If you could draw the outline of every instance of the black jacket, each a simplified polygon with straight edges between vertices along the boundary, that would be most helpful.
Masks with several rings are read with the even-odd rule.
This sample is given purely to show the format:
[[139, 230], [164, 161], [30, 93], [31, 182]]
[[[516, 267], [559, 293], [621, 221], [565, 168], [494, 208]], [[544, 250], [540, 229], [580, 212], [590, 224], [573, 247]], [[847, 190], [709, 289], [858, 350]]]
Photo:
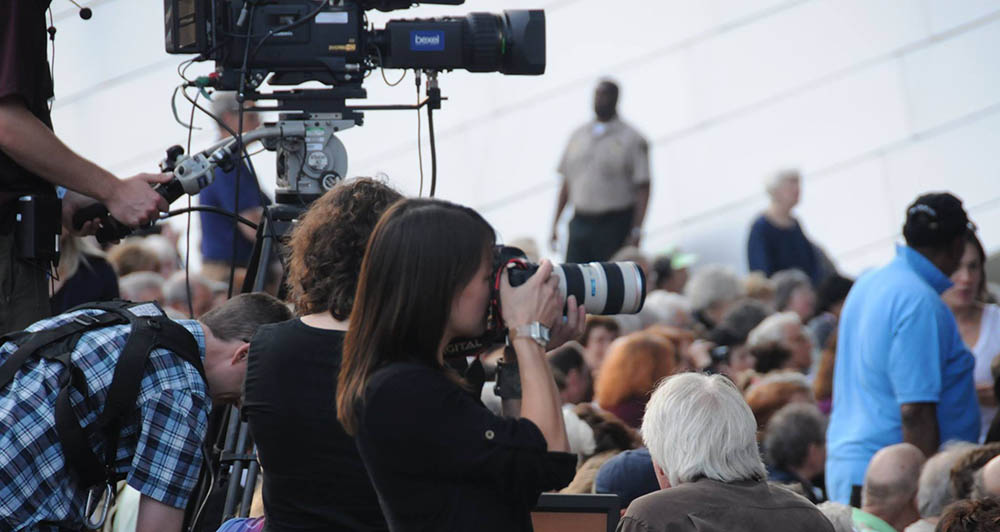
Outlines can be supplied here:
[[376, 495], [356, 449], [354, 439], [345, 432], [336, 417], [337, 374], [341, 364], [344, 332], [314, 328], [295, 320], [261, 326], [252, 340], [249, 355], [243, 410], [257, 445], [259, 459], [263, 467], [263, 498], [269, 532], [304, 531], [326, 532], [343, 530], [371, 532], [387, 529]]
[[439, 530], [531, 530], [530, 512], [541, 492], [561, 488], [571, 481], [575, 473], [576, 457], [572, 454], [547, 452], [545, 439], [536, 425], [527, 419], [502, 418], [488, 411], [478, 399], [453, 382], [440, 370], [416, 363], [396, 363], [377, 371], [368, 384], [359, 413], [358, 447], [377, 491], [387, 521], [392, 531]]

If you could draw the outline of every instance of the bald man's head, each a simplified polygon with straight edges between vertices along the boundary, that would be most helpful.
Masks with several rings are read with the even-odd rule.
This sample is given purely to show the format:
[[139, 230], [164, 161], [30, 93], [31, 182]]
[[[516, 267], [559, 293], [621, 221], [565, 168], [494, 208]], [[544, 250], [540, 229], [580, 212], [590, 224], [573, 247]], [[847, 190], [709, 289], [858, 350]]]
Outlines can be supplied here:
[[1000, 455], [992, 459], [988, 462], [975, 474], [973, 494], [973, 498], [980, 499], [991, 497], [1000, 497]]
[[915, 496], [917, 492], [921, 467], [924, 461], [924, 454], [915, 446], [908, 443], [901, 443], [884, 448], [877, 452], [872, 459], [866, 472], [862, 495], [863, 509], [880, 517], [883, 508], [892, 509], [908, 504], [916, 505]]

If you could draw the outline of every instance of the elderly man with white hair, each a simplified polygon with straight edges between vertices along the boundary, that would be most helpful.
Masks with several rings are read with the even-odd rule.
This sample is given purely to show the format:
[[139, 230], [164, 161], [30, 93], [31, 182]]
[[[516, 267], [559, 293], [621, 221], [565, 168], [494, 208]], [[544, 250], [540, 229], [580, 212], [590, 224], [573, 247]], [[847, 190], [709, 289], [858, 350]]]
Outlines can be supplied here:
[[[748, 337], [747, 346], [758, 358], [758, 367], [762, 363], [775, 366], [780, 369], [793, 369], [808, 375], [812, 364], [812, 342], [798, 314], [791, 311], [774, 314], [766, 318], [751, 331]], [[782, 353], [786, 351], [791, 355], [785, 360], [771, 364], [761, 358], [764, 351]], [[779, 346], [781, 350], [769, 350], [775, 345]]]
[[685, 294], [690, 304], [694, 317], [708, 329], [714, 328], [718, 324], [729, 309], [743, 294], [742, 286], [738, 277], [730, 268], [719, 265], [708, 265], [696, 271], [685, 287]]
[[196, 319], [213, 308], [214, 301], [213, 286], [211, 282], [198, 274], [177, 271], [166, 280], [163, 285], [163, 303], [168, 309], [168, 313], [172, 311], [186, 318], [191, 313]]
[[155, 300], [162, 303], [164, 299], [163, 292], [164, 280], [162, 276], [155, 272], [141, 271], [126, 275], [119, 279], [119, 287], [120, 297], [125, 300], [134, 301], [150, 301]]
[[833, 532], [832, 525], [815, 506], [799, 495], [766, 482], [766, 471], [759, 454], [756, 437], [756, 423], [749, 407], [731, 381], [722, 376], [685, 373], [666, 378], [655, 391], [647, 404], [642, 426], [643, 439], [649, 449], [655, 473], [662, 490], [641, 497], [632, 502], [618, 527], [618, 532], [649, 531], [713, 531], [730, 530], [778, 532], [803, 530]]
[[814, 285], [818, 285], [822, 280], [823, 272], [823, 261], [818, 251], [805, 235], [799, 223], [790, 211], [799, 203], [801, 188], [801, 178], [798, 170], [784, 169], [771, 176], [766, 183], [766, 190], [770, 198], [770, 205], [753, 223], [750, 230], [747, 247], [748, 266], [750, 271], [760, 271], [769, 277], [779, 271], [789, 269], [799, 269], [808, 274]]
[[690, 303], [685, 296], [663, 290], [654, 290], [647, 295], [643, 308], [639, 314], [645, 326], [660, 324], [683, 329], [689, 329], [693, 323]]

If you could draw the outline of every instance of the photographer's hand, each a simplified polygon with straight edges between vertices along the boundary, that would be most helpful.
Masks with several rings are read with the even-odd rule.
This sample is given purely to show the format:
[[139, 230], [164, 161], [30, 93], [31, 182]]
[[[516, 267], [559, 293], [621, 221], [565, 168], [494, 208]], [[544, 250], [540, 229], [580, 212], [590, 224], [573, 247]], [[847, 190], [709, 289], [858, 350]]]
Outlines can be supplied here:
[[543, 259], [538, 269], [523, 285], [516, 287], [511, 287], [506, 271], [502, 272], [503, 277], [500, 289], [502, 316], [508, 328], [514, 328], [537, 321], [550, 329], [561, 316], [562, 303], [558, 289], [558, 279], [552, 275], [553, 268], [551, 262]]
[[556, 320], [556, 324], [550, 329], [550, 340], [546, 348], [549, 351], [557, 348], [570, 341], [577, 340], [583, 335], [586, 323], [586, 308], [582, 305], [577, 305], [575, 296], [571, 295], [567, 299], [566, 305], [567, 309], [567, 315], [565, 319], [561, 318]]
[[[532, 338], [526, 335], [516, 335], [512, 341], [516, 354], [522, 393], [520, 416], [532, 421], [539, 429], [544, 437], [549, 451], [567, 452], [569, 448], [561, 408], [561, 401], [542, 347]], [[562, 302], [558, 289], [558, 279], [552, 275], [552, 264], [544, 260], [535, 274], [519, 287], [511, 287], [505, 270], [501, 284], [502, 315], [508, 327], [513, 328], [537, 321], [549, 327], [561, 316]]]

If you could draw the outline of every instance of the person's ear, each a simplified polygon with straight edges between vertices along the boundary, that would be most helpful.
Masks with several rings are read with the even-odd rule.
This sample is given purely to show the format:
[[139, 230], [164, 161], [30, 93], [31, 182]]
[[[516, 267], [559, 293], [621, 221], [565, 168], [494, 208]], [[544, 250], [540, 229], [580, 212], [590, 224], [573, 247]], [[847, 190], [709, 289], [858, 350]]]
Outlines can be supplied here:
[[248, 342], [241, 342], [235, 351], [234, 351], [230, 361], [231, 365], [236, 365], [246, 361], [250, 345]]
[[667, 489], [671, 487], [668, 476], [662, 468], [654, 460], [652, 462], [656, 478], [661, 489]]

